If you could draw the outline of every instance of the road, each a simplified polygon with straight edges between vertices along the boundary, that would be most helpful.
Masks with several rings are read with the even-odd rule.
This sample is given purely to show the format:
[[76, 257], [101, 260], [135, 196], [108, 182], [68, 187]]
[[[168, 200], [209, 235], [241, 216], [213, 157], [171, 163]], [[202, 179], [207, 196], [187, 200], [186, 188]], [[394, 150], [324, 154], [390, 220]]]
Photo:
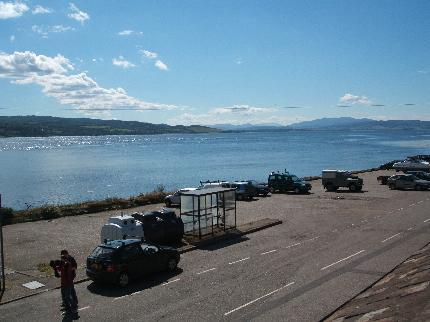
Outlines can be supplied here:
[[[76, 285], [80, 309], [80, 321], [179, 321], [251, 321], [318, 321], [384, 275], [409, 256], [429, 242], [430, 220], [430, 191], [409, 192], [397, 192], [396, 196], [405, 196], [388, 202], [372, 201], [361, 215], [344, 214], [341, 219], [326, 221], [320, 225], [301, 226], [294, 227], [295, 233], [292, 237], [288, 221], [283, 224], [249, 235], [241, 239], [183, 254], [177, 272], [171, 274], [161, 273], [136, 282], [124, 290], [108, 286], [96, 287], [91, 281]], [[52, 290], [41, 294], [0, 306], [0, 321], [61, 321], [59, 290]], [[288, 196], [276, 196], [276, 198], [288, 198]]]

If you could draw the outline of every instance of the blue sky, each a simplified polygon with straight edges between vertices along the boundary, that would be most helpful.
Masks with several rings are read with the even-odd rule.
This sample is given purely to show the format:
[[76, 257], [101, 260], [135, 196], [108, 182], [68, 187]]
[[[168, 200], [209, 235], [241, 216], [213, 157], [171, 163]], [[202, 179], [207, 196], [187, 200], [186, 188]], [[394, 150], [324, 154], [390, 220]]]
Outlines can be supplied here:
[[325, 117], [349, 116], [358, 118], [430, 120], [430, 1], [422, 1], [146, 1], [12, 1], [2, 0], [0, 6], [0, 115], [48, 115], [66, 117], [88, 117], [174, 124], [257, 124], [274, 123], [285, 124]]

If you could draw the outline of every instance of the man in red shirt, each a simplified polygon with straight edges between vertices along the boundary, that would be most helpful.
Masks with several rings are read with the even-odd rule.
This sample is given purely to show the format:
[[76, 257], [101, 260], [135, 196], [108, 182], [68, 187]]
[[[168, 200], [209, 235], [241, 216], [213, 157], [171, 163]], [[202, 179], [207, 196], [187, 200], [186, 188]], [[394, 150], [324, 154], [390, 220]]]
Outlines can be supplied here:
[[76, 261], [68, 254], [67, 250], [61, 250], [61, 261], [59, 265], [54, 265], [54, 270], [55, 276], [61, 278], [61, 292], [65, 314], [77, 314], [77, 300], [76, 293], [74, 289], [74, 283], [73, 281], [76, 275]]

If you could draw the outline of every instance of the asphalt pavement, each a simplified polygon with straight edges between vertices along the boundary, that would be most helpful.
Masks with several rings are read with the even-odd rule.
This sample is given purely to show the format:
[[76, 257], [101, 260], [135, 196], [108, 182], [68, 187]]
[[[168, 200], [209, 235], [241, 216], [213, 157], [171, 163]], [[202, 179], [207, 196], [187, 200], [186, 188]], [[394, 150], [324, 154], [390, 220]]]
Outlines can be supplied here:
[[[173, 274], [162, 273], [137, 281], [125, 289], [106, 286], [100, 287], [88, 282], [77, 284], [76, 289], [79, 297], [80, 321], [141, 321], [145, 320], [164, 321], [251, 321], [319, 321], [385, 275], [415, 252], [428, 244], [430, 225], [430, 191], [390, 191], [384, 186], [377, 186], [376, 173], [367, 175], [376, 178], [361, 194], [339, 193], [326, 193], [316, 186], [314, 195], [275, 195], [270, 198], [249, 203], [243, 203], [243, 208], [265, 209], [270, 203], [272, 211], [276, 209], [283, 224], [245, 236], [183, 254], [179, 265], [180, 269]], [[52, 290], [23, 300], [0, 306], [0, 321], [20, 321], [24, 319], [35, 321], [57, 321], [62, 319], [59, 309], [60, 299], [59, 290]]]

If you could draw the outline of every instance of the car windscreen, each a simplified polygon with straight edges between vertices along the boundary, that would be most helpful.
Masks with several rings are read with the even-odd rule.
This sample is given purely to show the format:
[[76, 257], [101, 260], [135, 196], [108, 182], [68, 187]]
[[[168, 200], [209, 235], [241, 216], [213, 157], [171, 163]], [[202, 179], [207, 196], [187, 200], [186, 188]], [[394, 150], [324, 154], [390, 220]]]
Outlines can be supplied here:
[[93, 257], [111, 258], [115, 251], [115, 249], [111, 248], [98, 246], [93, 251], [90, 256]]
[[291, 176], [292, 181], [296, 181], [294, 182], [298, 181], [302, 181], [296, 176]]

